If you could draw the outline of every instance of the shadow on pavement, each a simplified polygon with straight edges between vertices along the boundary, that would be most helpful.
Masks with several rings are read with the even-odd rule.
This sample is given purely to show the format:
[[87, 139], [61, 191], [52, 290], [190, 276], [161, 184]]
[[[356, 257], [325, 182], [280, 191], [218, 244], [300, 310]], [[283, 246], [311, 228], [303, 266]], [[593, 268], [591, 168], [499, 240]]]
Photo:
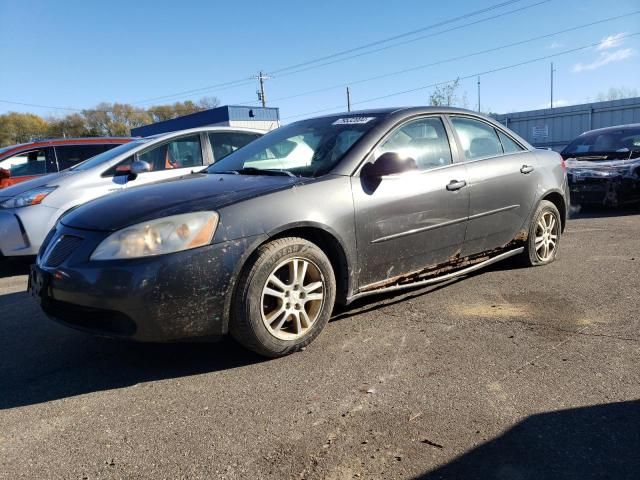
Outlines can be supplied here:
[[520, 422], [500, 436], [479, 446], [437, 469], [418, 477], [423, 480], [448, 479], [512, 479], [516, 480], [569, 479], [640, 479], [640, 401], [628, 401], [550, 412], [531, 416]]
[[130, 386], [139, 383], [186, 376], [235, 368], [265, 360], [242, 348], [229, 339], [217, 343], [147, 344], [102, 339], [83, 334], [58, 325], [47, 319], [25, 292], [0, 296], [0, 373], [0, 410], [41, 403], [87, 393]]
[[30, 265], [35, 262], [35, 257], [22, 257], [12, 258], [2, 257], [0, 260], [0, 278], [5, 278], [9, 277], [29, 274]]

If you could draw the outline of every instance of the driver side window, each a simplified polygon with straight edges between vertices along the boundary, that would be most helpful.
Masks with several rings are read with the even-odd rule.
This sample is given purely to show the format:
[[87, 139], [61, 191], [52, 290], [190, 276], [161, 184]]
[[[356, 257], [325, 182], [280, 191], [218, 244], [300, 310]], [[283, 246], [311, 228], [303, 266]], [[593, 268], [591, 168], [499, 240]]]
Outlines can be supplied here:
[[144, 161], [150, 164], [150, 172], [179, 168], [199, 167], [203, 165], [200, 135], [196, 134], [188, 137], [182, 137], [158, 146], [138, 155], [138, 160]]
[[437, 117], [428, 117], [409, 122], [401, 126], [386, 139], [378, 148], [376, 157], [388, 152], [396, 153], [405, 158], [410, 158], [414, 160], [419, 170], [425, 170], [451, 164], [452, 160], [450, 146], [444, 125], [441, 119]]
[[[137, 159], [148, 162], [150, 166], [150, 172], [167, 170], [177, 168], [181, 168], [198, 167], [203, 165], [202, 153], [200, 141], [200, 136], [197, 134], [191, 136], [179, 138], [174, 140], [154, 147], [137, 155]], [[102, 177], [112, 177], [116, 175], [128, 173], [127, 167], [130, 167], [135, 160], [134, 156], [130, 156], [109, 169], [102, 174]]]

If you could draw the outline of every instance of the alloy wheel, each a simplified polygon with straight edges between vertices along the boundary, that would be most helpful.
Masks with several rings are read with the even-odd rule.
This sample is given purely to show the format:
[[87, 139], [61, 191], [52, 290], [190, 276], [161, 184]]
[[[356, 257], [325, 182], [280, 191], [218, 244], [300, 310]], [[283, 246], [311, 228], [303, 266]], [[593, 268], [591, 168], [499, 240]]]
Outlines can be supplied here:
[[555, 254], [558, 239], [559, 223], [555, 215], [551, 211], [546, 211], [540, 216], [536, 225], [535, 236], [535, 248], [538, 259], [542, 262], [546, 262], [553, 258]]
[[319, 268], [314, 263], [307, 259], [296, 257], [285, 260], [276, 266], [267, 279], [262, 291], [261, 308], [262, 320], [269, 333], [280, 340], [297, 340], [306, 334], [317, 319], [323, 307], [325, 288], [325, 280]]

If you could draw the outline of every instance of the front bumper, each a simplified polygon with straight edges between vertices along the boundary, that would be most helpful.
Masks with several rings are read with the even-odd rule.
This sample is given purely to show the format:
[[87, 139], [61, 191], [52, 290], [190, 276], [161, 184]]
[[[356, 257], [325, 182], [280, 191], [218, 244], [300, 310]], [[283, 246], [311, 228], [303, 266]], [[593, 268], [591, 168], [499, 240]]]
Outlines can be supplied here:
[[571, 198], [571, 202], [575, 204], [590, 204], [609, 205], [613, 206], [636, 202], [640, 202], [640, 179], [629, 176], [618, 175], [618, 176], [599, 177], [569, 174], [569, 182]]
[[60, 215], [60, 210], [40, 204], [31, 206], [13, 209], [0, 209], [0, 253], [5, 256], [21, 256], [36, 255], [44, 238], [55, 224]]
[[[44, 311], [50, 318], [67, 326], [99, 335], [145, 341], [172, 341], [224, 335], [227, 331], [230, 296], [243, 256], [254, 239], [247, 238], [160, 256], [128, 260], [89, 261], [90, 254], [108, 233], [77, 230], [61, 226], [44, 249], [43, 258], [38, 258], [30, 279], [30, 289]], [[83, 241], [57, 266], [47, 265], [48, 259], [53, 257], [53, 247], [63, 235], [80, 237]]]

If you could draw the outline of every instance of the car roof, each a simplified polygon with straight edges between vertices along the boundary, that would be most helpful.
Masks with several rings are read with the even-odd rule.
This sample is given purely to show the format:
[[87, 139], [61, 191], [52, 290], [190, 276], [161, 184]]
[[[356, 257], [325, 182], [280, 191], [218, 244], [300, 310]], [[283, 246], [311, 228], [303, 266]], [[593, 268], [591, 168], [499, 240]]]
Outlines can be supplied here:
[[5, 157], [20, 151], [41, 147], [45, 147], [71, 145], [81, 145], [122, 144], [127, 143], [135, 139], [135, 137], [80, 137], [78, 138], [46, 139], [4, 147], [4, 148], [0, 154], [0, 158]]
[[409, 115], [414, 114], [435, 114], [439, 113], [450, 114], [471, 114], [478, 116], [486, 117], [486, 116], [477, 112], [462, 108], [438, 106], [406, 106], [402, 107], [391, 107], [372, 109], [359, 110], [335, 113], [318, 116], [312, 118], [325, 118], [351, 116], [374, 115], [388, 115], [400, 113]]
[[259, 129], [242, 127], [220, 126], [203, 126], [201, 127], [197, 127], [169, 132], [160, 133], [140, 138], [153, 140], [162, 139], [167, 139], [192, 133], [209, 132], [239, 132], [254, 133], [263, 135], [268, 132]]

